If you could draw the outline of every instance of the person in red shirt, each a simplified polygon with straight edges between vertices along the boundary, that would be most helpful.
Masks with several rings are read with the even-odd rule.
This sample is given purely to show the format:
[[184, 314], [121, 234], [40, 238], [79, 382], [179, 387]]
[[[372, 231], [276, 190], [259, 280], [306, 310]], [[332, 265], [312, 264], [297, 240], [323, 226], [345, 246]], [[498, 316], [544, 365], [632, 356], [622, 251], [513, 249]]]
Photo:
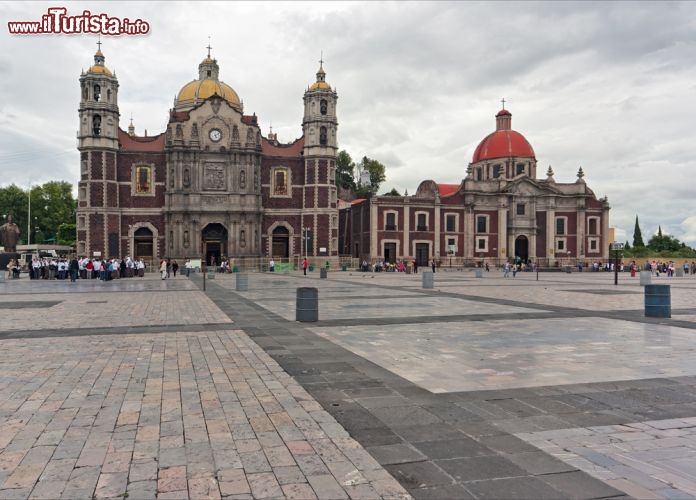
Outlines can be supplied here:
[[308, 265], [308, 261], [305, 257], [302, 263], [303, 272], [306, 277]]

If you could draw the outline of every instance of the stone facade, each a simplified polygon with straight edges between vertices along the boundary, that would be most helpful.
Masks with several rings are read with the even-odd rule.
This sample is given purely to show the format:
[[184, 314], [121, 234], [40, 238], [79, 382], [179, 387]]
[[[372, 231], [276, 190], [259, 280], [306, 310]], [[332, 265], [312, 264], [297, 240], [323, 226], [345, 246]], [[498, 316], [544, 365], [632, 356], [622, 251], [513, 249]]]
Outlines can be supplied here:
[[81, 173], [78, 189], [78, 251], [79, 255], [119, 257], [128, 255], [154, 262], [164, 258], [201, 258], [208, 262], [220, 262], [221, 258], [295, 260], [305, 255], [328, 260], [338, 260], [338, 214], [335, 181], [335, 161], [337, 150], [336, 93], [325, 80], [325, 73], [321, 65], [314, 82], [304, 93], [303, 136], [290, 144], [279, 144], [276, 134], [262, 135], [256, 115], [244, 115], [243, 104], [234, 90], [219, 79], [219, 65], [209, 54], [198, 66], [198, 78], [182, 87], [170, 112], [166, 132], [155, 136], [136, 136], [132, 121], [127, 132], [119, 128], [118, 79], [104, 64], [105, 59], [100, 50], [94, 56], [94, 65], [79, 78], [81, 86], [79, 148], [81, 155]]

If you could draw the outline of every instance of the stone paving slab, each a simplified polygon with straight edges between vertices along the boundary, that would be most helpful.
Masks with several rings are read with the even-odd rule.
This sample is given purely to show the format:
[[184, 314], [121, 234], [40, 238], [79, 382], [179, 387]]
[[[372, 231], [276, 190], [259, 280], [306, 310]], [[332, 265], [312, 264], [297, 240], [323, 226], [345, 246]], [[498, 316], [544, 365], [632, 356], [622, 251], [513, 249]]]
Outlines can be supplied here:
[[255, 498], [410, 498], [404, 489], [389, 475], [377, 474], [384, 469], [361, 449], [297, 382], [240, 330], [220, 329], [203, 333], [176, 333], [67, 337], [57, 342], [51, 338], [3, 340], [0, 344], [0, 492], [0, 497], [39, 498], [148, 498], [210, 498], [249, 494]]

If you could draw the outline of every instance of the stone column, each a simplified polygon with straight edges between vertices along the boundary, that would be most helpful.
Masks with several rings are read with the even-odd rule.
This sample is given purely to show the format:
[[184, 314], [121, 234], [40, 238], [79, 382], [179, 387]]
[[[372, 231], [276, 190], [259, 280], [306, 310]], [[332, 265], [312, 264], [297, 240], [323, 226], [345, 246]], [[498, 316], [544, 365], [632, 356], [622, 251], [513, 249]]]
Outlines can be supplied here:
[[464, 226], [464, 250], [461, 255], [466, 259], [473, 259], [474, 256], [475, 242], [474, 232], [475, 228], [474, 213], [472, 208], [469, 207], [465, 209]]
[[434, 213], [434, 257], [441, 257], [441, 228], [440, 224], [441, 218], [441, 205], [438, 200], [437, 198]]
[[369, 203], [370, 211], [370, 248], [373, 253], [371, 257], [373, 261], [378, 258], [381, 253], [381, 249], [377, 247], [379, 243], [378, 238], [378, 208], [376, 204], [371, 199]]
[[498, 240], [496, 260], [499, 262], [503, 262], [510, 253], [510, 249], [508, 247], [508, 213], [507, 208], [502, 202], [498, 209]]
[[404, 220], [403, 225], [403, 240], [404, 248], [402, 249], [402, 253], [404, 257], [409, 256], [409, 257], [413, 256], [415, 259], [415, 254], [411, 254], [410, 241], [410, 207], [406, 198], [403, 206], [403, 216]]
[[548, 206], [546, 214], [546, 248], [544, 252], [548, 260], [548, 264], [552, 266], [555, 261], [555, 211], [552, 206]]

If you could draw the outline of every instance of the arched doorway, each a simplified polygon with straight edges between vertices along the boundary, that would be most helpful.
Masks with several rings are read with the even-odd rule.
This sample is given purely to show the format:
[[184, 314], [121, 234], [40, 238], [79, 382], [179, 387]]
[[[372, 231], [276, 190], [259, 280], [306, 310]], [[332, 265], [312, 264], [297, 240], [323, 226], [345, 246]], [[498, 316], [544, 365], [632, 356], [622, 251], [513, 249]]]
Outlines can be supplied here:
[[203, 251], [207, 265], [220, 265], [222, 257], [227, 255], [227, 245], [228, 237], [226, 228], [222, 224], [216, 223], [212, 223], [207, 225], [206, 225], [202, 231], [202, 239]]
[[516, 237], [515, 244], [515, 256], [516, 262], [519, 257], [519, 261], [523, 262], [527, 262], [529, 258], [529, 243], [527, 237], [523, 235]]
[[154, 256], [153, 232], [147, 227], [139, 227], [134, 233], [134, 253], [133, 258], [136, 260], [142, 259], [149, 264], [152, 264]]
[[273, 230], [272, 237], [272, 251], [271, 256], [275, 259], [289, 259], [289, 232], [287, 228], [283, 226], [278, 226]]

